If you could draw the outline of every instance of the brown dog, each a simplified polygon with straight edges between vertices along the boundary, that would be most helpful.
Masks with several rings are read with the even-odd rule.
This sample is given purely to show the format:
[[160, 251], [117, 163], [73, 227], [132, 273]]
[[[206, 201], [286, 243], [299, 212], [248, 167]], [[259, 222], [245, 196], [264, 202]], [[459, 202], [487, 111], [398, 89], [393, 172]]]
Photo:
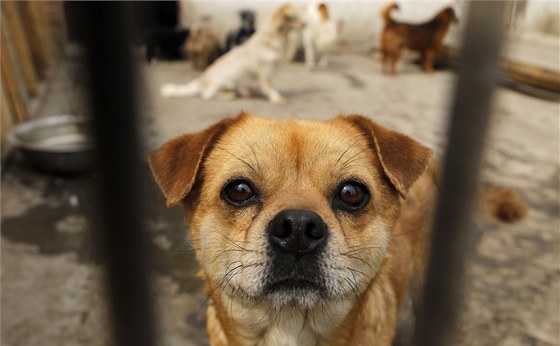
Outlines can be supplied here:
[[398, 5], [393, 3], [388, 5], [382, 10], [381, 14], [385, 21], [385, 25], [381, 37], [382, 69], [383, 73], [387, 73], [396, 74], [396, 63], [400, 56], [403, 49], [407, 49], [419, 52], [422, 60], [423, 68], [426, 72], [433, 72], [433, 66], [436, 55], [448, 30], [451, 23], [457, 20], [454, 10], [450, 7], [445, 8], [436, 14], [434, 18], [428, 22], [421, 24], [413, 24], [399, 23], [392, 19], [390, 14], [393, 9], [398, 9]]
[[208, 29], [204, 28], [197, 28], [192, 31], [186, 45], [186, 49], [189, 59], [192, 63], [193, 68], [200, 70], [204, 70], [218, 58], [221, 50], [219, 41], [216, 35]]
[[430, 223], [437, 191], [436, 182], [437, 170], [429, 149], [408, 137], [383, 127], [362, 116], [339, 116], [327, 122], [292, 120], [267, 120], [243, 113], [234, 119], [226, 119], [201, 132], [183, 135], [165, 144], [151, 154], [150, 163], [154, 175], [170, 206], [181, 203], [192, 234], [193, 243], [209, 296], [207, 319], [210, 345], [391, 345], [395, 334], [398, 313], [407, 292], [414, 298], [421, 289]]

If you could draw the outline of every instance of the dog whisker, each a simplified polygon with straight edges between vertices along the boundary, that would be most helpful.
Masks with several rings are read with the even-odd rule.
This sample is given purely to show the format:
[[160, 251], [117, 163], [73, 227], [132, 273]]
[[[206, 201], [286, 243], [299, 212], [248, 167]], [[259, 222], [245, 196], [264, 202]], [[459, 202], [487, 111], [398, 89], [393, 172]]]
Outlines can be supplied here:
[[334, 165], [333, 166], [333, 171], [336, 171], [336, 168], [341, 159], [345, 156], [344, 155], [360, 141], [360, 138], [358, 138], [352, 143], [351, 144], [351, 145], [347, 147], [336, 161]]
[[213, 263], [222, 255], [229, 252], [244, 252], [247, 250], [239, 249], [227, 249], [222, 251], [221, 251], [215, 255], [215, 257], [208, 263]]
[[405, 235], [417, 232], [418, 230], [415, 230], [417, 229], [411, 231], [400, 233], [395, 235], [391, 235], [391, 241], [394, 238]]
[[243, 163], [247, 166], [248, 166], [256, 175], [257, 171], [251, 164], [232, 153], [228, 150], [222, 147], [218, 147], [215, 149], [219, 149], [224, 151], [232, 156]]
[[[356, 249], [352, 250], [343, 253], [339, 253], [342, 255], [346, 255], [350, 253], [354, 253], [355, 252], [368, 250], [375, 249], [381, 249], [384, 247], [374, 246], [369, 246], [365, 247], [360, 247]], [[357, 247], [356, 245], [355, 247]]]
[[323, 302], [321, 305], [322, 313], [323, 311], [323, 316], [326, 316], [329, 320], [332, 323], [330, 324], [335, 324], [335, 322], [332, 318], [331, 313], [330, 315], [329, 311], [325, 305], [326, 302]]
[[[253, 324], [254, 327], [257, 327], [264, 319], [268, 314], [269, 313], [271, 308], [272, 308], [272, 305], [269, 305], [267, 309], [263, 312], [263, 314], [258, 321]], [[257, 301], [252, 307], [248, 309], [246, 313], [252, 311], [260, 302], [261, 301]]]
[[371, 269], [374, 271], [376, 271], [374, 267], [367, 261], [364, 259], [357, 256], [355, 256], [346, 254], [342, 256], [344, 256], [351, 259], [359, 261], [365, 264]]
[[358, 288], [356, 282], [354, 282], [350, 279], [348, 278], [344, 278], [347, 283], [348, 281], [349, 286], [353, 293], [355, 297], [358, 304], [357, 305], [361, 313], [362, 305], [363, 307], [363, 302], [359, 293], [358, 292]]
[[255, 250], [253, 250], [247, 249], [238, 244], [237, 242], [232, 240], [228, 237], [222, 233], [220, 232], [216, 232], [219, 234], [223, 237], [229, 242], [240, 249], [249, 252], [255, 252]]
[[368, 148], [364, 149], [355, 154], [341, 164], [340, 170], [342, 170], [348, 166], [350, 164], [358, 159], [359, 159], [359, 155], [364, 153], [365, 152], [369, 152], [370, 150], [370, 149]]
[[367, 274], [362, 271], [353, 268], [347, 267], [347, 268], [352, 274], [355, 278], [354, 274], [356, 273], [363, 277], [364, 278], [368, 278], [366, 279], [371, 280], [375, 279], [371, 276]]

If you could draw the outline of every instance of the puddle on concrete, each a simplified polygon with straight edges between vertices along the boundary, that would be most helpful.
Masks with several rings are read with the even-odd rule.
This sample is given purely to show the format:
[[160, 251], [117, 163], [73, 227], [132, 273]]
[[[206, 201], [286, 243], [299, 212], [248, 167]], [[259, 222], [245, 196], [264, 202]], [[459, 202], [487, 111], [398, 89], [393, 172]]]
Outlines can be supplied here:
[[[46, 255], [52, 255], [71, 252], [76, 253], [79, 263], [100, 263], [102, 259], [96, 246], [95, 233], [97, 212], [92, 192], [98, 179], [95, 174], [86, 174], [78, 176], [64, 177], [39, 174], [18, 163], [7, 166], [3, 176], [3, 186], [16, 183], [28, 189], [39, 189], [40, 200], [20, 215], [2, 218], [1, 231], [2, 237], [16, 243], [22, 243], [37, 246], [39, 252]], [[158, 188], [151, 178], [146, 178], [148, 212], [143, 220], [150, 238], [153, 270], [159, 274], [168, 276], [178, 283], [180, 292], [201, 292], [203, 283], [196, 276], [198, 268], [191, 246], [182, 212], [179, 207], [168, 209]], [[12, 192], [8, 195], [2, 195], [3, 200], [16, 199], [20, 196]], [[144, 173], [149, 177], [147, 164]], [[4, 191], [17, 191], [17, 189], [3, 189]]]

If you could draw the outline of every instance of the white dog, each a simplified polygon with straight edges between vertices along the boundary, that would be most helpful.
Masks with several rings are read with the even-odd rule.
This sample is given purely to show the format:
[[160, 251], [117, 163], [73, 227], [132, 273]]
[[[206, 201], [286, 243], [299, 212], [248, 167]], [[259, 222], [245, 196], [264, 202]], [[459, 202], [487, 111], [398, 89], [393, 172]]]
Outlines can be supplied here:
[[286, 102], [284, 98], [274, 87], [271, 81], [273, 74], [286, 59], [290, 33], [295, 30], [301, 30], [303, 24], [292, 5], [284, 5], [275, 11], [267, 23], [242, 45], [235, 48], [217, 60], [198, 78], [184, 85], [165, 84], [160, 91], [163, 97], [200, 95], [205, 99], [209, 99], [224, 91], [234, 91], [246, 95], [250, 94], [251, 88], [257, 81], [259, 88], [268, 98], [271, 102], [277, 104]]
[[302, 34], [303, 48], [304, 46], [306, 65], [310, 68], [317, 66], [317, 61], [320, 68], [325, 68], [328, 63], [328, 55], [334, 48], [338, 40], [338, 34], [342, 24], [341, 22], [337, 24], [331, 19], [327, 5], [323, 3], [311, 3], [308, 6], [305, 18], [305, 27]]

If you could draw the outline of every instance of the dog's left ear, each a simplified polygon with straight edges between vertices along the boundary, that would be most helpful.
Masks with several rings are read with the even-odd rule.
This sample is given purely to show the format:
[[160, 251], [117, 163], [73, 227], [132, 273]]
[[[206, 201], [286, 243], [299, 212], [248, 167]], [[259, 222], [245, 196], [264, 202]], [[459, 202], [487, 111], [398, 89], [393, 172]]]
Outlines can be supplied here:
[[225, 119], [200, 132], [186, 134], [169, 141], [150, 153], [149, 160], [150, 167], [154, 176], [166, 199], [168, 207], [174, 206], [185, 198], [191, 190], [199, 172], [200, 166], [209, 149], [217, 139], [236, 119]]
[[431, 150], [407, 136], [388, 129], [375, 123], [366, 117], [357, 115], [346, 116], [341, 118], [349, 122], [363, 132], [369, 139], [379, 159], [385, 174], [402, 197], [405, 198], [410, 187], [420, 176], [426, 170], [431, 159]]

